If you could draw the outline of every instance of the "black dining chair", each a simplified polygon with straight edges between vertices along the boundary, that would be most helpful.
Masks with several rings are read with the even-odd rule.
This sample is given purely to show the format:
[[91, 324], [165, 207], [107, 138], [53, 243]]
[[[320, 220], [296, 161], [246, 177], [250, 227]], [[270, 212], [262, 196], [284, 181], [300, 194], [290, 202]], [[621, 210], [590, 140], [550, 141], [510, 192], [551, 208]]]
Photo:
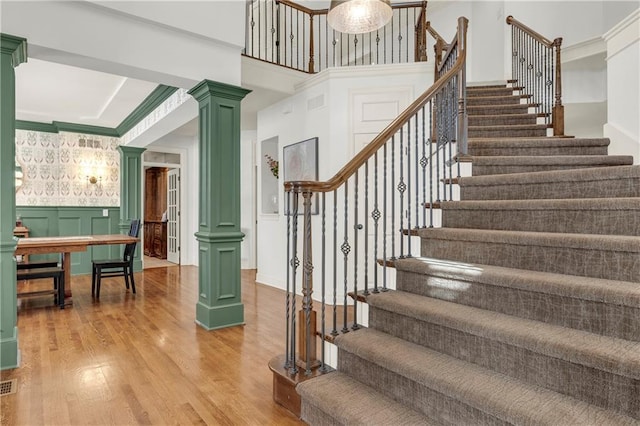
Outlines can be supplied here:
[[[133, 269], [133, 263], [137, 242], [133, 242], [125, 245], [125, 247], [122, 259], [101, 260], [94, 260], [92, 270], [92, 296], [100, 298], [101, 279], [107, 277], [113, 277], [122, 276], [124, 277], [126, 289], [129, 289], [131, 284], [132, 293], [136, 293]], [[136, 219], [131, 222], [128, 235], [137, 238], [140, 230], [140, 220]]]

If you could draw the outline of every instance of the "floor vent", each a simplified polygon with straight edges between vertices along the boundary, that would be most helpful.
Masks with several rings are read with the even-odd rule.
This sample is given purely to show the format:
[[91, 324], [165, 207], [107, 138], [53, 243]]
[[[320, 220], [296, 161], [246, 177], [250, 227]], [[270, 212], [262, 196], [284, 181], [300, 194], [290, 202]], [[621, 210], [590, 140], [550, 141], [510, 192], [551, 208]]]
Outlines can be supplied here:
[[15, 393], [17, 389], [17, 379], [14, 379], [10, 380], [5, 380], [0, 382], [0, 396], [10, 395]]

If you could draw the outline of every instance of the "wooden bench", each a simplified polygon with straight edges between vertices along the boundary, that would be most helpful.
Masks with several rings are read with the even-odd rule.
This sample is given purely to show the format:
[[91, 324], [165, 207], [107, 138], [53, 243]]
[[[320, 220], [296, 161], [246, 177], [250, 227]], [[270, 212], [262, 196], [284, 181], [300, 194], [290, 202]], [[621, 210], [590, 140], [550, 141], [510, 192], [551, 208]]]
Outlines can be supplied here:
[[40, 296], [50, 294], [54, 294], [56, 297], [56, 301], [61, 309], [64, 309], [64, 285], [65, 287], [64, 271], [61, 267], [39, 267], [28, 269], [17, 269], [17, 280], [27, 280], [53, 278], [53, 290], [46, 290], [16, 293], [18, 297], [25, 297]]

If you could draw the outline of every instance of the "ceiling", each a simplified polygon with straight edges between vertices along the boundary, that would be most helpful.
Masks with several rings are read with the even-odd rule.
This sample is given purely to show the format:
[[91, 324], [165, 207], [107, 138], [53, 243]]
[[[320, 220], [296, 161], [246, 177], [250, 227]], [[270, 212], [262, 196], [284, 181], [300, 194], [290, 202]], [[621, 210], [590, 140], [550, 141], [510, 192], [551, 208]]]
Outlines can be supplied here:
[[22, 64], [16, 68], [16, 119], [49, 123], [57, 121], [115, 128], [156, 88], [157, 84], [80, 68], [30, 58], [27, 62]]

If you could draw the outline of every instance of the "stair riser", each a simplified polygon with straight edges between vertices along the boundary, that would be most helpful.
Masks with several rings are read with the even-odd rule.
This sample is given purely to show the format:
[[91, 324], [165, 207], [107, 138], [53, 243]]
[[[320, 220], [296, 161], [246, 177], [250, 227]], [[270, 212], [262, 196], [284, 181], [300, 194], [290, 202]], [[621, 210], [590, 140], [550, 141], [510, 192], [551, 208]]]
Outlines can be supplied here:
[[640, 401], [637, 397], [640, 393], [640, 381], [546, 355], [503, 342], [427, 321], [420, 321], [401, 314], [385, 311], [370, 307], [370, 326], [376, 329], [403, 339], [438, 351], [462, 360], [482, 366], [529, 383], [559, 392], [598, 406], [638, 418], [640, 414]]
[[307, 424], [312, 425], [335, 426], [339, 426], [342, 424], [331, 417], [331, 413], [326, 413], [314, 405], [308, 402], [303, 399], [301, 406], [300, 418]]
[[631, 197], [640, 197], [640, 178], [629, 178], [625, 179], [615, 179], [591, 181], [557, 182], [551, 182], [501, 185], [466, 186], [463, 181], [460, 186], [461, 200], [499, 200], [540, 199], [558, 199], [565, 198], [569, 199], [586, 198]]
[[443, 212], [443, 227], [456, 228], [542, 232], [556, 232], [611, 235], [627, 235], [640, 236], [640, 210], [631, 209], [627, 210], [611, 210], [607, 209], [597, 210], [542, 209], [518, 210], [513, 209], [501, 210], [489, 208], [472, 210], [447, 208]]
[[498, 125], [496, 126], [505, 125], [534, 125], [537, 121], [537, 117], [534, 115], [525, 115], [487, 116], [476, 115], [474, 116], [469, 116], [468, 121], [469, 126], [481, 126]]
[[492, 105], [503, 105], [520, 104], [521, 97], [517, 96], [499, 96], [495, 97], [471, 97], [467, 98], [467, 106]]
[[546, 136], [547, 131], [546, 127], [542, 128], [526, 128], [524, 129], [510, 128], [480, 129], [468, 128], [468, 138], [505, 138], [512, 137], [516, 138], [525, 137], [542, 137]]
[[[471, 425], [475, 424], [492, 425], [496, 426], [509, 424], [462, 402], [441, 393], [424, 385], [397, 374], [347, 351], [339, 350], [338, 357], [338, 370], [346, 372], [357, 380], [367, 385], [374, 387], [387, 396], [402, 402], [406, 405], [423, 414], [445, 424], [460, 425], [466, 424]], [[377, 385], [382, 382], [388, 385], [382, 388]]]
[[469, 155], [474, 156], [548, 156], [552, 155], [556, 156], [581, 155], [607, 155], [607, 147], [524, 147], [520, 148], [516, 147], [494, 148], [487, 148], [477, 147], [471, 142], [469, 145]]
[[443, 259], [513, 268], [617, 280], [640, 282], [640, 252], [624, 252], [604, 250], [534, 245], [526, 240], [517, 245], [498, 242], [442, 240], [431, 238], [422, 238], [421, 256]]
[[527, 290], [443, 277], [426, 275], [398, 270], [396, 289], [398, 290], [442, 300], [452, 301], [456, 303], [528, 319], [540, 321], [603, 335], [636, 341], [640, 341], [640, 309], [625, 306]]
[[479, 176], [516, 173], [523, 173], [545, 171], [567, 170], [588, 168], [593, 167], [597, 167], [618, 166], [621, 164], [593, 164], [589, 165], [573, 164], [564, 165], [558, 164], [553, 165], [515, 165], [511, 166], [503, 165], [474, 165], [472, 169], [472, 176]]

